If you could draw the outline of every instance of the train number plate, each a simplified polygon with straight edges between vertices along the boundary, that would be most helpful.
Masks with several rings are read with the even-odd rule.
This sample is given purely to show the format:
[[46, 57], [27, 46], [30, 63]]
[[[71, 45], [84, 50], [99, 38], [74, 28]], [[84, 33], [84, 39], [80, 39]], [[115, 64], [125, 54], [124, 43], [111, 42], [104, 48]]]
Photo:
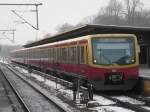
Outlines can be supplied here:
[[112, 75], [112, 81], [121, 81], [122, 80], [122, 76], [120, 75]]

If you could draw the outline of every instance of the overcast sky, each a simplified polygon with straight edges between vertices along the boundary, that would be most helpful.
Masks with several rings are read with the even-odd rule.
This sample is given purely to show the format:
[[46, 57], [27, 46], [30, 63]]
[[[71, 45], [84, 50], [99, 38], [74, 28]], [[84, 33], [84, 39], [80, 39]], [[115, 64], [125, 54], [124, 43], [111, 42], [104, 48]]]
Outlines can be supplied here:
[[[60, 25], [64, 23], [69, 23], [74, 25], [78, 23], [83, 20], [83, 18], [97, 14], [97, 13], [101, 7], [106, 6], [109, 0], [0, 0], [0, 3], [43, 3], [43, 5], [39, 7], [39, 26], [40, 28], [38, 32], [26, 24], [21, 24], [19, 19], [16, 15], [11, 12], [11, 10], [14, 10], [32, 24], [35, 25], [36, 21], [35, 14], [34, 12], [30, 12], [35, 9], [34, 5], [33, 7], [25, 6], [0, 6], [0, 11], [1, 15], [0, 20], [0, 30], [3, 29], [16, 29], [15, 36], [15, 44], [24, 44], [28, 41], [31, 40], [35, 40], [41, 38], [46, 34], [49, 33], [53, 34], [56, 32], [56, 28]], [[3, 43], [12, 43], [8, 40], [1, 39], [7, 37], [11, 38], [11, 34], [0, 34], [0, 42]], [[150, 0], [141, 0], [145, 5], [146, 7], [150, 7]]]

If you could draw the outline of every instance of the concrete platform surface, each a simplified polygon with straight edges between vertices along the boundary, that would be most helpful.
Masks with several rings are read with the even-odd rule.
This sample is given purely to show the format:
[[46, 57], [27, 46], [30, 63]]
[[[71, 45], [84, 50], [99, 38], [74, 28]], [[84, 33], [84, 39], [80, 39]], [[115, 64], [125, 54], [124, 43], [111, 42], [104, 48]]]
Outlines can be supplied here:
[[145, 77], [150, 79], [150, 68], [140, 68], [140, 69], [139, 73], [141, 77]]

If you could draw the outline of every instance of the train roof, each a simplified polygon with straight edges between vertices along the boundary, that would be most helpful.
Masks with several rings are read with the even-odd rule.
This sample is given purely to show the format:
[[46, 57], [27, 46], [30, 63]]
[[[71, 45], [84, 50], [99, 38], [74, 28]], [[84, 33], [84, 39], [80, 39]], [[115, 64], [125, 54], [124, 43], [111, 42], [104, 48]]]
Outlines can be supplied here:
[[78, 41], [82, 40], [87, 39], [90, 37], [98, 37], [96, 36], [101, 37], [113, 37], [111, 36], [116, 37], [121, 37], [119, 36], [129, 37], [130, 36], [135, 37], [135, 35], [131, 34], [96, 34], [92, 35], [88, 35], [76, 38], [66, 40], [60, 41], [55, 42], [41, 45], [31, 47], [27, 48], [25, 48], [18, 50], [12, 51], [15, 52], [19, 51], [20, 53], [20, 51], [29, 50], [33, 49], [46, 47], [51, 45], [52, 46], [53, 45], [67, 43]]
[[121, 33], [134, 34], [138, 37], [146, 38], [150, 36], [150, 28], [148, 27], [140, 27], [124, 26], [108, 25], [98, 25], [94, 24], [90, 25], [89, 24], [85, 25], [81, 27], [74, 29], [70, 31], [58, 34], [45, 39], [40, 40], [35, 42], [24, 45], [25, 48], [27, 48], [40, 45], [50, 43], [59, 41], [64, 40], [65, 40], [78, 37], [88, 35], [95, 34], [112, 33]]

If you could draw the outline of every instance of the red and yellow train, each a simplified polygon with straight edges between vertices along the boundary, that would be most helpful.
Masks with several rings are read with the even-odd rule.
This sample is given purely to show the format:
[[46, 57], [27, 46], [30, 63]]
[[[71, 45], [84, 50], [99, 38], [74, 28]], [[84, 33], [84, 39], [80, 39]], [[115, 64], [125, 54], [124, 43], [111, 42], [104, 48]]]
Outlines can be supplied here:
[[95, 90], [131, 90], [136, 84], [138, 80], [139, 76], [139, 53], [140, 51], [136, 36], [131, 34], [97, 34], [93, 35], [89, 35], [72, 39], [60, 41], [28, 48], [23, 49], [12, 52], [12, 62], [24, 65], [41, 69], [47, 71], [57, 71], [61, 77], [66, 76], [74, 77], [90, 81], [94, 86]]

